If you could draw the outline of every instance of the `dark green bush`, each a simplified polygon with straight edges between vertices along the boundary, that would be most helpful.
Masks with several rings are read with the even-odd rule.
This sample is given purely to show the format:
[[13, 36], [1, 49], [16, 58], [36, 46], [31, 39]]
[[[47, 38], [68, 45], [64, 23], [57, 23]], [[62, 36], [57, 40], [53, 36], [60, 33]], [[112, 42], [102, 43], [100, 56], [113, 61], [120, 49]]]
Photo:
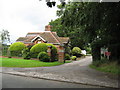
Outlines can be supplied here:
[[81, 55], [81, 49], [78, 47], [74, 47], [71, 52], [72, 52], [72, 55], [75, 56], [80, 57]]
[[71, 51], [70, 47], [68, 46], [66, 46], [65, 49], [65, 53], [70, 55]]
[[70, 60], [70, 55], [69, 54], [65, 54], [65, 60]]
[[47, 43], [47, 46], [52, 46], [51, 51], [51, 57], [50, 57], [52, 62], [58, 60], [57, 53], [57, 48], [52, 44]]
[[28, 48], [24, 48], [26, 49], [23, 49], [22, 53], [22, 57], [25, 59], [30, 59], [30, 50]]
[[40, 52], [38, 55], [38, 59], [41, 61], [45, 62], [49, 62], [50, 60], [50, 58], [46, 52]]
[[31, 58], [32, 57], [33, 58], [37, 58], [37, 57], [39, 53], [45, 51], [43, 52], [47, 52], [47, 45], [44, 43], [40, 43], [35, 45], [30, 49]]
[[9, 50], [11, 54], [11, 56], [17, 56], [21, 57], [22, 55], [22, 50], [26, 47], [24, 43], [20, 42], [17, 42], [13, 43], [11, 46], [10, 44]]

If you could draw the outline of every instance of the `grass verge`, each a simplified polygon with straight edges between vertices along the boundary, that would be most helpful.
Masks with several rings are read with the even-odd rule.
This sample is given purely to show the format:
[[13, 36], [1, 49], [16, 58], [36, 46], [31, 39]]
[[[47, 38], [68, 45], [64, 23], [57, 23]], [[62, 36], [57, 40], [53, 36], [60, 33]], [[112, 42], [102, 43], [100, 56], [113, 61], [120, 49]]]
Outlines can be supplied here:
[[115, 75], [119, 74], [120, 76], [120, 66], [118, 66], [117, 62], [108, 62], [110, 63], [106, 63], [99, 65], [101, 66], [96, 67], [95, 65], [91, 64], [90, 67], [99, 71], [106, 72], [114, 74], [117, 74]]
[[[54, 62], [44, 62], [37, 60], [27, 60], [23, 59], [9, 58], [0, 58], [0, 62], [2, 62], [2, 64], [0, 64], [0, 67], [23, 67], [21, 68], [30, 67], [44, 67], [55, 66], [60, 65], [65, 63], [56, 62], [58, 61]], [[66, 63], [70, 63], [72, 61], [66, 61]]]

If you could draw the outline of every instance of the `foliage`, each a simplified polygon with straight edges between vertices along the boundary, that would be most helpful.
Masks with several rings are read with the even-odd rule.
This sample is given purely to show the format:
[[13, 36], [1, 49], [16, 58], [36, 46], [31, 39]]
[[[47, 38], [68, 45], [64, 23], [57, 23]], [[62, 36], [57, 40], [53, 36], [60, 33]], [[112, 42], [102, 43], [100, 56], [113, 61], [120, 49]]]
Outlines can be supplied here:
[[70, 55], [69, 54], [65, 54], [65, 60], [70, 60]]
[[25, 47], [26, 48], [25, 44], [21, 42], [14, 42], [16, 43], [11, 44], [9, 48], [9, 50], [11, 54], [11, 56], [21, 56], [22, 55], [22, 51]]
[[70, 54], [71, 54], [71, 49], [68, 45], [66, 46], [65, 47], [65, 53]]
[[102, 60], [97, 60], [93, 62], [93, 65], [97, 67], [98, 67], [103, 64], [108, 63], [109, 63], [109, 60], [105, 58], [100, 59]]
[[51, 51], [51, 58], [50, 56], [51, 60], [52, 61], [54, 61], [58, 60], [57, 53], [57, 48], [52, 44], [47, 43], [46, 45], [48, 46], [52, 46]]
[[101, 65], [97, 66], [93, 64], [90, 65], [90, 67], [95, 69], [99, 71], [106, 72], [107, 72], [118, 75], [119, 74], [120, 76], [120, 66], [116, 63], [118, 62], [115, 62], [111, 61], [113, 62], [102, 63]]
[[[100, 47], [110, 47], [109, 51], [113, 54], [111, 59], [116, 58], [115, 60], [119, 60], [119, 64], [120, 62], [120, 55], [113, 53], [118, 53], [120, 52], [120, 48], [117, 48], [120, 46], [115, 47], [116, 45], [118, 45], [120, 41], [119, 34], [120, 36], [119, 28], [120, 26], [119, 21], [120, 9], [119, 11], [120, 6], [119, 2], [111, 2], [113, 3], [105, 2], [100, 2], [102, 3], [96, 2], [70, 2], [64, 7], [61, 6], [63, 5], [58, 5], [58, 9], [57, 14], [59, 17], [59, 22], [55, 21], [56, 26], [54, 27], [58, 27], [57, 23], [61, 23], [58, 25], [61, 25], [61, 30], [55, 30], [58, 32], [62, 30], [63, 31], [62, 35], [65, 36], [69, 36], [71, 40], [71, 46], [74, 47], [81, 47], [79, 48], [84, 49], [88, 43], [93, 44], [91, 47], [92, 47], [92, 51], [93, 59], [94, 62], [97, 58], [97, 56], [99, 61], [100, 59], [100, 55], [99, 50], [100, 52]], [[53, 26], [54, 25], [54, 21], [52, 21]], [[113, 45], [114, 47], [114, 48], [115, 49], [111, 48]], [[96, 53], [94, 52], [98, 50], [98, 52]], [[98, 44], [99, 40], [101, 42]]]
[[[23, 59], [9, 58], [0, 58], [0, 63], [2, 60], [2, 64], [0, 64], [0, 67], [23, 67], [21, 68], [30, 67], [47, 67], [59, 65], [64, 64], [64, 63], [58, 62], [57, 61], [55, 62], [44, 62], [36, 60], [27, 60]], [[70, 61], [66, 61], [65, 63], [69, 63], [70, 63]]]
[[49, 62], [50, 60], [50, 59], [49, 55], [45, 52], [40, 52], [38, 55], [38, 59], [41, 61], [45, 62]]
[[47, 45], [44, 43], [40, 43], [35, 45], [30, 49], [31, 58], [32, 57], [33, 58], [37, 58], [37, 57], [39, 53], [45, 51], [43, 52], [47, 52]]
[[72, 55], [77, 56], [77, 57], [81, 55], [81, 49], [78, 47], [74, 47], [72, 50]]
[[28, 48], [24, 48], [22, 51], [22, 57], [25, 59], [30, 59], [30, 50]]
[[2, 56], [7, 56], [8, 49], [10, 46], [11, 45], [1, 44], [3, 46], [0, 46], [0, 48], [2, 52]]
[[71, 58], [72, 60], [76, 60], [78, 58], [76, 56], [72, 56]]
[[2, 41], [2, 44], [8, 41], [10, 42], [10, 36], [8, 30], [5, 30], [3, 29], [0, 34], [0, 37]]

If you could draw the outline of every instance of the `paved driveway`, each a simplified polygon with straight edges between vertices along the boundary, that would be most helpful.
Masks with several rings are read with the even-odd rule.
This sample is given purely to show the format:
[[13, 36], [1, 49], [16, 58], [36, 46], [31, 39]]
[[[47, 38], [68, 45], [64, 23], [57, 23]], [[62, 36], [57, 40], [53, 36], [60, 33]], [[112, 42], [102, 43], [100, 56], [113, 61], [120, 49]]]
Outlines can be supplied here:
[[82, 59], [78, 61], [75, 61], [71, 63], [67, 63], [59, 66], [48, 67], [44, 67], [28, 68], [3, 68], [3, 72], [14, 74], [20, 75], [29, 76], [40, 78], [56, 80], [63, 81], [78, 83], [88, 84], [92, 85], [96, 85], [110, 87], [118, 87], [118, 83], [117, 76], [115, 75], [110, 74], [101, 72], [99, 71], [97, 71], [93, 69], [89, 68], [89, 63], [90, 65], [92, 61], [92, 57], [91, 56], [87, 56], [87, 57]]

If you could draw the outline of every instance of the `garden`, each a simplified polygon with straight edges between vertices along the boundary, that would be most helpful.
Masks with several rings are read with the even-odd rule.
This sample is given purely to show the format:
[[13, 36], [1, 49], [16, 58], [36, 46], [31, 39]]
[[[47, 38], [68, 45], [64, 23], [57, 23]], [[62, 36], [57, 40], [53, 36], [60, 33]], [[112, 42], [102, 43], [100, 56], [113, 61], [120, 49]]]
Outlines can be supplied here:
[[[11, 44], [6, 52], [5, 56], [4, 54], [3, 56], [0, 60], [2, 62], [2, 66], [1, 64], [0, 67], [24, 67], [22, 68], [27, 67], [46, 67], [60, 65], [65, 63], [69, 63], [73, 61], [77, 60], [77, 58], [82, 56], [81, 51], [82, 50], [78, 47], [74, 47], [71, 51], [71, 49], [66, 48], [65, 52], [65, 56], [64, 58], [65, 62], [59, 62], [58, 57], [57, 48], [52, 44], [45, 43], [41, 43], [31, 46], [33, 45], [29, 46], [26, 46], [24, 43], [20, 42], [16, 42], [12, 44]], [[50, 54], [49, 56], [47, 51], [48, 47], [51, 47], [51, 57]]]

